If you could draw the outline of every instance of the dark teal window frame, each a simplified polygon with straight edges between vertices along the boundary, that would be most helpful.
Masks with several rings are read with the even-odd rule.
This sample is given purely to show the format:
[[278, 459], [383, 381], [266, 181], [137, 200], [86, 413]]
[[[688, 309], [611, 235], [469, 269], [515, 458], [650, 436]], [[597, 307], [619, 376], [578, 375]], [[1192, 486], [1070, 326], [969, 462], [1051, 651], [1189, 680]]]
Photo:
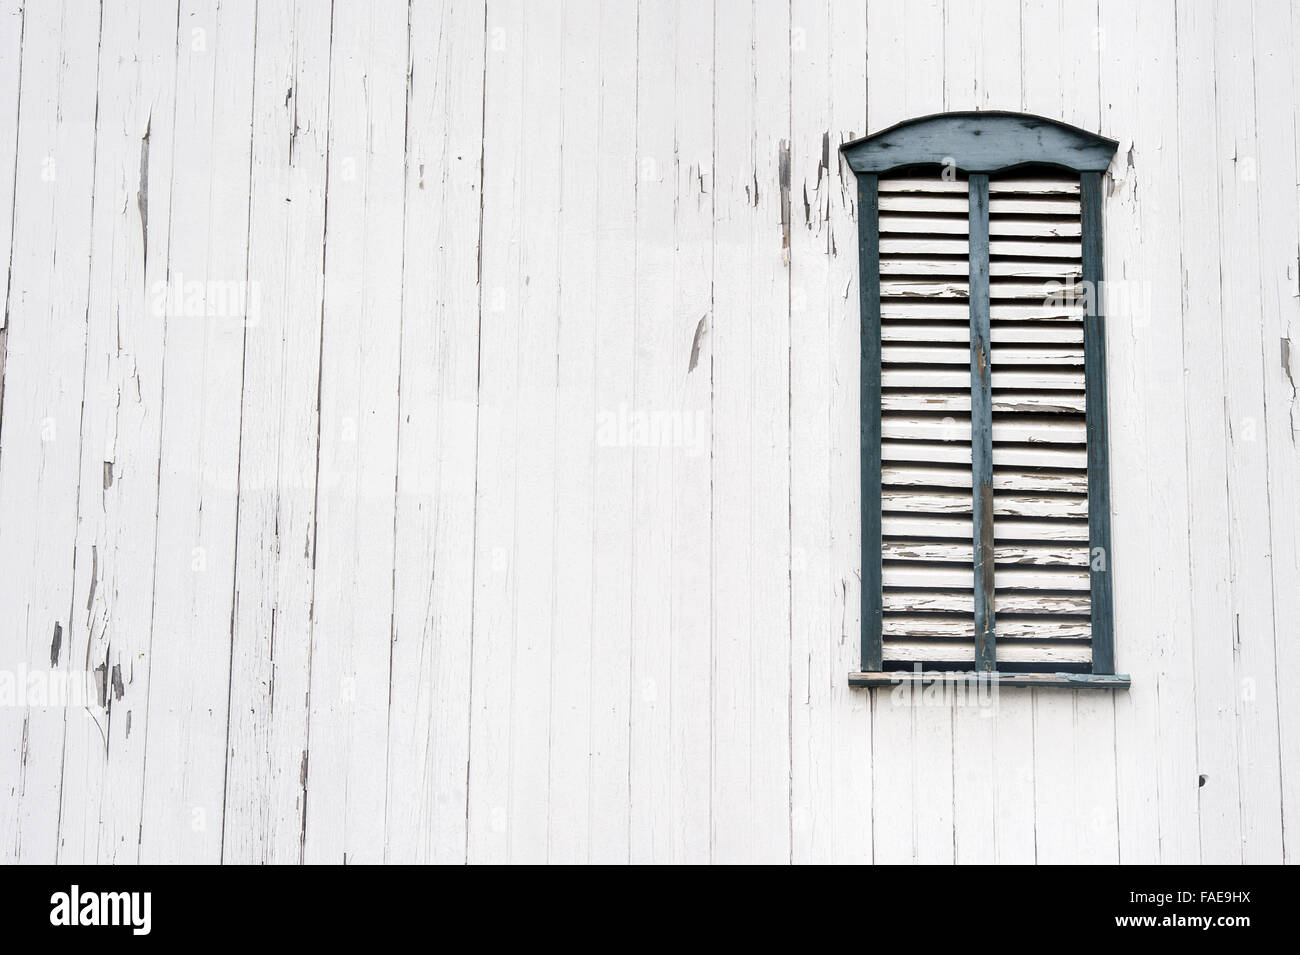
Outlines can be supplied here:
[[[851, 686], [892, 685], [916, 675], [884, 672], [881, 506], [881, 306], [879, 260], [879, 177], [892, 171], [922, 165], [942, 166], [965, 173], [969, 186], [969, 227], [975, 643], [975, 673], [1003, 685], [1127, 688], [1129, 676], [1115, 673], [1105, 341], [1102, 294], [1103, 270], [1102, 179], [1116, 151], [1118, 142], [1056, 121], [1032, 115], [1000, 112], [953, 112], [914, 119], [841, 146], [841, 154], [857, 178], [861, 322], [860, 423], [861, 458], [862, 602], [861, 671], [849, 674]], [[996, 627], [993, 610], [992, 419], [988, 360], [990, 344], [988, 176], [1025, 166], [1052, 166], [1080, 176], [1083, 280], [1090, 290], [1084, 320], [1085, 414], [1087, 426], [1092, 673], [1026, 673], [997, 670]], [[927, 674], [923, 679], [964, 674]]]

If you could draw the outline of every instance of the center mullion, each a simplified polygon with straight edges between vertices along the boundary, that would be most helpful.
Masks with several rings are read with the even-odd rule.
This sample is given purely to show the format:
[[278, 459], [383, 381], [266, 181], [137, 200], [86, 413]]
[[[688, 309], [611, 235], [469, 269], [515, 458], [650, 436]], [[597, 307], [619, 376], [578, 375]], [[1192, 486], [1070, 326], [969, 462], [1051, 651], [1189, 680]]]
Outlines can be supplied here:
[[975, 670], [982, 672], [996, 671], [996, 651], [994, 597], [994, 562], [993, 490], [989, 252], [989, 182], [987, 174], [971, 174], [968, 181], [969, 197], [969, 322], [970, 326], [972, 505], [973, 517]]

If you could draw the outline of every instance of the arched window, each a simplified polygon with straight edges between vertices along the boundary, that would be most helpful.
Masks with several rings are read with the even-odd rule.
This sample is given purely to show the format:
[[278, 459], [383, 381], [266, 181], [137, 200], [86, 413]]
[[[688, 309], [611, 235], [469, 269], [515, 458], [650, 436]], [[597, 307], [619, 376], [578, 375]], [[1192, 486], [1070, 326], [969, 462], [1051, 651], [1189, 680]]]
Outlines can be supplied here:
[[935, 671], [975, 672], [1007, 685], [1128, 686], [1128, 678], [1115, 672], [1111, 587], [1102, 241], [1102, 178], [1117, 148], [1114, 141], [1047, 119], [1017, 113], [946, 113], [912, 120], [840, 147], [857, 178], [861, 301], [862, 671], [849, 676], [855, 686], [935, 678]]

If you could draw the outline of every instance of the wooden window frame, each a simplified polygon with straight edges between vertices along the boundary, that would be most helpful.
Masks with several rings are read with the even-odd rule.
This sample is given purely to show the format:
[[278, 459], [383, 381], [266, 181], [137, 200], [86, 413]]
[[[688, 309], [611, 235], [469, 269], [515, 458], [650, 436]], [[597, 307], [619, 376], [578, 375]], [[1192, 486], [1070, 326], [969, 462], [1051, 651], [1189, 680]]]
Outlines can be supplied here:
[[[840, 146], [842, 157], [857, 178], [861, 328], [860, 410], [862, 570], [861, 671], [849, 674], [850, 686], [885, 686], [907, 681], [979, 677], [1007, 686], [1058, 686], [1074, 688], [1128, 688], [1131, 678], [1115, 671], [1105, 347], [1103, 304], [1103, 177], [1115, 153], [1118, 142], [1053, 120], [1026, 114], [989, 111], [944, 113], [915, 119]], [[1088, 293], [1084, 321], [1084, 366], [1087, 454], [1092, 672], [1082, 674], [998, 671], [993, 607], [992, 418], [987, 356], [990, 345], [988, 193], [990, 175], [1026, 166], [1049, 166], [1080, 176], [1082, 275]], [[975, 664], [971, 673], [883, 671], [883, 623], [881, 477], [881, 305], [878, 177], [895, 170], [922, 165], [941, 166], [967, 175], [969, 195], [969, 256], [972, 396], [972, 490], [974, 562]]]

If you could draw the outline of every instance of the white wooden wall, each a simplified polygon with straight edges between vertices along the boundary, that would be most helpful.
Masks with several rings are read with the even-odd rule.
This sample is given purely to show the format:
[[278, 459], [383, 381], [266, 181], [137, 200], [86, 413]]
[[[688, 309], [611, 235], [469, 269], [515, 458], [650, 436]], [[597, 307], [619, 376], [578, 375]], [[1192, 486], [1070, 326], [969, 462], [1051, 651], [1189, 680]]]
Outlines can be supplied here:
[[[7, 861], [570, 861], [1277, 862], [1299, 853], [1300, 760], [1300, 365], [1297, 166], [1300, 15], [1286, 2], [1037, 2], [644, 0], [636, 2], [125, 0], [0, 0], [0, 258], [6, 261], [0, 437], [0, 667], [101, 673], [109, 704], [50, 708], [19, 697], [0, 707], [0, 859]], [[1004, 691], [996, 709], [901, 704], [848, 687], [859, 629], [858, 336], [854, 186], [836, 160], [839, 143], [919, 114], [967, 108], [1038, 112], [1120, 140], [1107, 200], [1107, 275], [1150, 292], [1151, 309], [1109, 318], [1117, 646], [1131, 692]], [[166, 281], [239, 291], [236, 309], [154, 301]]]

